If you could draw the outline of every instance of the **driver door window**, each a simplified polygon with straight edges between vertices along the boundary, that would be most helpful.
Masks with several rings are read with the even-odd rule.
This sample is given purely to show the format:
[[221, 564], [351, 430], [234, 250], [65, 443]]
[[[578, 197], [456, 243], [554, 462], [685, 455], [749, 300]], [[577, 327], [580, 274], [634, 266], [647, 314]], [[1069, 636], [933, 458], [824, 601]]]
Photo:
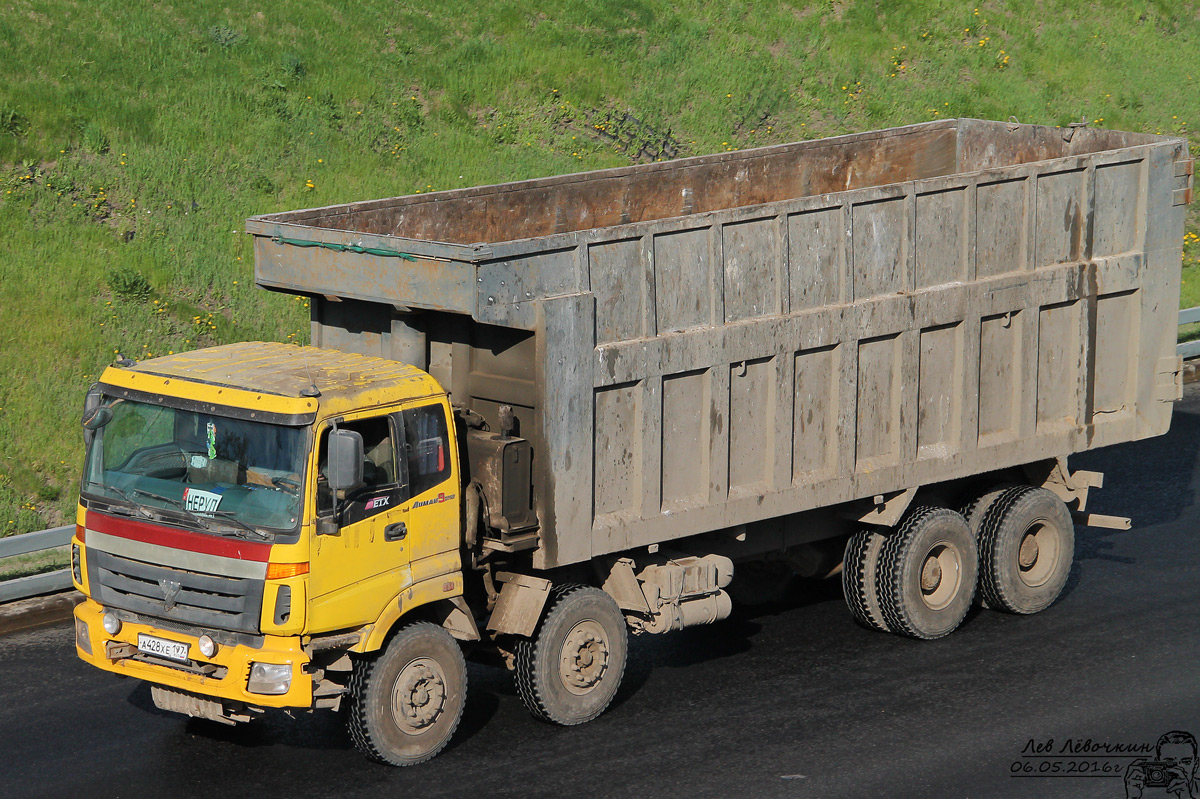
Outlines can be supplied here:
[[[338, 428], [356, 431], [363, 437], [363, 482], [359, 487], [349, 490], [343, 497], [342, 526], [352, 524], [393, 506], [397, 500], [403, 480], [397, 465], [395, 442], [397, 438], [389, 417], [381, 416], [341, 423]], [[317, 501], [318, 515], [332, 514], [334, 502], [324, 471], [327, 460], [328, 429], [322, 432], [320, 444]]]

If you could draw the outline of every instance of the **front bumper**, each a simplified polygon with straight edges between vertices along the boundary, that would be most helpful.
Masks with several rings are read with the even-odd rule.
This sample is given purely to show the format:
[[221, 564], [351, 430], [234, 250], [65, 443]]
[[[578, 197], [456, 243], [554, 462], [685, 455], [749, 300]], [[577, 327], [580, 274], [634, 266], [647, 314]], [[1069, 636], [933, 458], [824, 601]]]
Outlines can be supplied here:
[[[197, 641], [202, 631], [189, 634], [158, 628], [146, 623], [124, 622], [116, 635], [107, 634], [102, 623], [104, 608], [89, 599], [75, 607], [76, 627], [76, 652], [82, 660], [104, 670], [238, 705], [281, 708], [311, 708], [313, 701], [313, 684], [311, 676], [304, 670], [310, 659], [301, 648], [301, 637], [264, 636], [261, 648], [242, 644], [220, 645], [212, 658], [205, 658], [200, 654]], [[252, 663], [288, 665], [291, 670], [290, 686], [286, 693], [272, 695], [252, 693], [247, 689]], [[184, 664], [140, 653], [137, 648], [139, 633], [189, 645], [190, 663]], [[90, 653], [80, 644], [85, 642]]]

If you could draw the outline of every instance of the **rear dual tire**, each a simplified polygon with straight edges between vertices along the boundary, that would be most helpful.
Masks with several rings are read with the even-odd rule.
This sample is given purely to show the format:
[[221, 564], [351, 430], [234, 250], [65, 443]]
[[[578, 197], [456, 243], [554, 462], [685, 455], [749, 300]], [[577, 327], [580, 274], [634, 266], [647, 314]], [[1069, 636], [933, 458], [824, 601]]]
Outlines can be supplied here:
[[946, 636], [960, 625], [969, 610], [975, 590], [978, 557], [975, 542], [963, 517], [956, 512], [945, 508], [923, 507], [911, 512], [896, 532], [884, 539], [879, 551], [876, 582], [880, 609], [888, 630], [907, 637], [929, 640]]
[[843, 586], [847, 604], [857, 622], [869, 628], [922, 639], [939, 638], [952, 632], [964, 619], [977, 592], [984, 607], [1017, 614], [1035, 614], [1057, 600], [1066, 583], [1073, 562], [1074, 527], [1070, 512], [1060, 498], [1048, 489], [1025, 486], [1007, 486], [981, 494], [959, 513], [944, 508], [920, 507], [910, 511], [900, 526], [886, 535], [873, 529], [862, 530], [848, 539], [843, 566]]
[[990, 503], [981, 520], [978, 535], [980, 559], [979, 591], [987, 607], [1016, 614], [1031, 614], [1043, 610], [1056, 600], [1065, 586], [1073, 562], [1074, 544], [1074, 524], [1069, 510], [1057, 495], [1044, 488], [1017, 486], [1004, 491]]
[[854, 619], [864, 627], [883, 632], [889, 631], [881, 610], [877, 593], [876, 576], [879, 553], [885, 537], [872, 529], [865, 529], [851, 536], [847, 542], [843, 563], [842, 583], [845, 599]]
[[887, 536], [868, 528], [853, 535], [847, 543], [843, 573], [843, 586], [848, 606], [857, 621], [867, 627], [920, 639], [935, 639], [949, 634], [961, 623], [970, 607], [975, 589], [977, 562], [976, 546], [966, 522], [960, 514], [946, 508], [920, 507], [909, 512], [900, 526]]

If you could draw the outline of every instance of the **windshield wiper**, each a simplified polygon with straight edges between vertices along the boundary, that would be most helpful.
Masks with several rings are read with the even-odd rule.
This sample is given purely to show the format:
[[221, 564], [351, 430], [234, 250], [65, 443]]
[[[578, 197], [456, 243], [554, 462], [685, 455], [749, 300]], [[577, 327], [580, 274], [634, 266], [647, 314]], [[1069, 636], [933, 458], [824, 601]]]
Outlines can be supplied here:
[[[213, 531], [207, 519], [188, 509], [181, 501], [168, 497], [160, 495], [138, 488], [131, 488], [132, 492], [164, 502], [182, 511], [195, 521], [206, 530]], [[233, 522], [263, 540], [269, 540], [270, 536], [250, 526], [233, 516], [231, 511], [214, 511], [213, 515]]]
[[184, 512], [200, 526], [207, 530], [211, 529], [203, 518], [190, 510], [180, 501], [172, 498], [156, 494], [140, 488], [134, 487], [130, 489], [134, 493], [164, 502]]
[[99, 485], [102, 489], [114, 492], [130, 504], [130, 509], [138, 512], [146, 518], [153, 520], [155, 517], [149, 511], [144, 508], [118, 487], [110, 485], [106, 485], [89, 480], [89, 485]]
[[216, 510], [212, 512], [215, 517], [231, 521], [264, 540], [270, 540], [270, 536], [240, 520], [234, 515], [234, 511], [227, 511]]

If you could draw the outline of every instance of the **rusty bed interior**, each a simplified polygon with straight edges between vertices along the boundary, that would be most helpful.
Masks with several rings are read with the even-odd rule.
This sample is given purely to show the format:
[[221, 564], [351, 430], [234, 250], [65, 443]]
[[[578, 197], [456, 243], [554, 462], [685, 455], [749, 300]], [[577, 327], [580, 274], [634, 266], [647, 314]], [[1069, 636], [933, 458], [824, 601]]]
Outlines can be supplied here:
[[951, 175], [1128, 147], [1153, 141], [1149, 135], [1090, 128], [1061, 128], [958, 119], [729, 153], [488, 186], [415, 195], [267, 215], [264, 221], [457, 244], [497, 243], [755, 205], [834, 192]]

